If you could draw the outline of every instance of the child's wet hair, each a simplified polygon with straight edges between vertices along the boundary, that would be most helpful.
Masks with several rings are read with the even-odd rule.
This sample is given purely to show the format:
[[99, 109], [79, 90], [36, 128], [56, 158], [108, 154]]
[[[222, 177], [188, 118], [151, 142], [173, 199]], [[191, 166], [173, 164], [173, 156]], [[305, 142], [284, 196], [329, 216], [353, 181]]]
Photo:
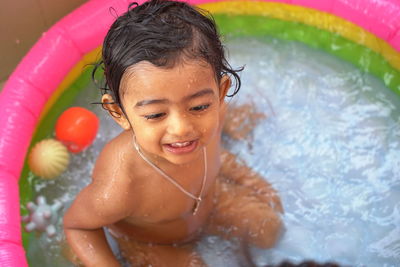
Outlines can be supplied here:
[[142, 61], [148, 61], [156, 66], [170, 68], [183, 60], [198, 60], [208, 63], [214, 71], [218, 82], [225, 73], [235, 80], [235, 86], [233, 92], [227, 96], [233, 96], [240, 90], [241, 82], [238, 73], [244, 68], [233, 69], [226, 60], [224, 48], [222, 44], [213, 18], [205, 11], [183, 2], [160, 0], [151, 0], [140, 5], [136, 3], [130, 4], [127, 12], [121, 16], [113, 23], [106, 36], [103, 44], [102, 59], [95, 67], [93, 71], [93, 76], [100, 66], [104, 68], [105, 79], [105, 85], [103, 89], [112, 95], [115, 102], [123, 109], [121, 102], [121, 79], [128, 68]]

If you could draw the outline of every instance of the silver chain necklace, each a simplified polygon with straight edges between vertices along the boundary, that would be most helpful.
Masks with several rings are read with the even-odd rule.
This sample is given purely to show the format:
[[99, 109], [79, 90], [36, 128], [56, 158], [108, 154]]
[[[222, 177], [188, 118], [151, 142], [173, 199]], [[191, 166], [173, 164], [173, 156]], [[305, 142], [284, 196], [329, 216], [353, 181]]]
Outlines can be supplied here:
[[207, 159], [206, 150], [205, 146], [203, 149], [204, 167], [204, 172], [201, 189], [198, 197], [197, 197], [183, 188], [182, 186], [166, 173], [147, 158], [141, 151], [136, 141], [135, 135], [133, 140], [134, 146], [136, 150], [143, 160], [149, 164], [152, 167], [162, 176], [167, 180], [174, 185], [182, 192], [191, 198], [196, 201], [193, 209], [192, 213], [194, 216], [197, 212], [199, 207], [202, 200], [202, 196], [206, 180], [207, 174]]

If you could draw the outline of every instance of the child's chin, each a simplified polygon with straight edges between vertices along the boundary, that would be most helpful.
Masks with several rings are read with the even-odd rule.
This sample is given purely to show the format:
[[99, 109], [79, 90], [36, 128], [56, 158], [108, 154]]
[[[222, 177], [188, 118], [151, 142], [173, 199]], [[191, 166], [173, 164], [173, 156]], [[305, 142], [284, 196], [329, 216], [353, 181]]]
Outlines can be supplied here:
[[167, 157], [166, 159], [171, 163], [177, 165], [181, 165], [188, 164], [195, 160], [197, 157], [193, 155], [193, 152], [191, 155], [187, 155], [181, 156], [183, 155], [177, 156]]

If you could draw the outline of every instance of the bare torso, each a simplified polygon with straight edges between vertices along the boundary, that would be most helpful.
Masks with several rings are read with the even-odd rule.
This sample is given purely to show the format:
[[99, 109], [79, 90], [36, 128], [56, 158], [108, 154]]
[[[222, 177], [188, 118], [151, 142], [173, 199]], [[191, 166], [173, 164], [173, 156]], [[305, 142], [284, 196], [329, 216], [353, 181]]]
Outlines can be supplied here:
[[[274, 189], [259, 175], [238, 161], [235, 156], [220, 149], [221, 127], [214, 134], [206, 147], [207, 155], [207, 171], [205, 187], [202, 196], [202, 200], [197, 213], [193, 215], [195, 200], [189, 197], [144, 161], [136, 151], [133, 144], [133, 135], [131, 131], [125, 131], [108, 143], [104, 148], [98, 158], [94, 169], [92, 182], [80, 192], [64, 216], [64, 229], [68, 241], [72, 249], [87, 266], [120, 266], [107, 243], [102, 227], [106, 226], [117, 239], [121, 249], [129, 259], [136, 263], [142, 254], [147, 265], [153, 262], [170, 262], [169, 266], [175, 266], [192, 258], [198, 262], [199, 258], [192, 248], [193, 242], [204, 229], [207, 234], [216, 234], [227, 238], [234, 237], [242, 238], [262, 248], [271, 247], [279, 237], [281, 226], [279, 214], [283, 210], [280, 201]], [[198, 196], [201, 190], [204, 173], [204, 160], [200, 150], [187, 164], [176, 165], [160, 160], [151, 161], [194, 196]], [[235, 229], [227, 235], [226, 228]], [[181, 246], [167, 246], [173, 244], [184, 244]]]
[[[132, 132], [125, 131], [109, 143], [102, 153], [97, 162], [93, 174], [93, 180], [100, 179], [106, 179], [103, 183], [105, 188], [104, 195], [108, 191], [117, 190], [122, 191], [120, 187], [121, 180], [125, 180], [125, 203], [117, 202], [113, 205], [123, 205], [126, 210], [126, 217], [108, 226], [112, 234], [119, 236], [123, 235], [137, 241], [161, 244], [168, 244], [186, 242], [198, 236], [206, 222], [213, 207], [215, 181], [220, 165], [219, 135], [206, 147], [207, 155], [207, 171], [205, 187], [202, 196], [202, 200], [197, 213], [193, 215], [195, 201], [185, 194], [169, 181], [159, 174], [139, 156], [133, 147], [132, 140]], [[160, 166], [164, 171], [184, 188], [195, 196], [199, 195], [204, 174], [204, 160], [200, 153], [199, 157], [192, 163], [168, 169], [166, 165]], [[117, 152], [119, 160], [111, 166], [108, 161], [111, 153]], [[118, 185], [113, 186], [113, 180], [117, 181]], [[111, 196], [115, 192], [109, 192]], [[116, 175], [115, 169], [119, 170]]]

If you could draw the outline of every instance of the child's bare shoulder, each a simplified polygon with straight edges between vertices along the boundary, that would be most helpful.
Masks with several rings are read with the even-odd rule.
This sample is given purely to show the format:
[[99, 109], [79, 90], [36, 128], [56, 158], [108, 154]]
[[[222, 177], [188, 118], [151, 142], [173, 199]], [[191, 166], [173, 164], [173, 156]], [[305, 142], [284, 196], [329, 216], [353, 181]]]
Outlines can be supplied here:
[[116, 200], [122, 201], [121, 197], [124, 197], [120, 193], [123, 191], [127, 193], [132, 193], [135, 189], [133, 185], [135, 177], [131, 171], [132, 167], [136, 165], [134, 161], [134, 149], [128, 145], [132, 144], [130, 139], [131, 133], [124, 131], [105, 145], [97, 159], [92, 174], [92, 187], [95, 188], [98, 193], [112, 197]]
[[133, 149], [128, 150], [127, 145], [131, 143], [127, 141], [127, 133], [122, 133], [116, 137], [104, 146], [95, 164], [92, 175], [92, 182], [81, 192], [80, 196], [93, 212], [98, 214], [102, 214], [102, 218], [98, 220], [102, 222], [112, 222], [117, 219], [121, 219], [131, 213], [132, 202], [135, 198], [129, 197], [134, 190], [134, 182], [128, 168], [132, 157], [128, 153], [132, 153]]
[[130, 145], [131, 145], [131, 133], [125, 131], [120, 134], [114, 138], [104, 146], [96, 161], [93, 171], [93, 179], [98, 179], [100, 180], [113, 178], [113, 176], [118, 176], [118, 180], [128, 179], [129, 169], [133, 163], [132, 161], [133, 149]]

